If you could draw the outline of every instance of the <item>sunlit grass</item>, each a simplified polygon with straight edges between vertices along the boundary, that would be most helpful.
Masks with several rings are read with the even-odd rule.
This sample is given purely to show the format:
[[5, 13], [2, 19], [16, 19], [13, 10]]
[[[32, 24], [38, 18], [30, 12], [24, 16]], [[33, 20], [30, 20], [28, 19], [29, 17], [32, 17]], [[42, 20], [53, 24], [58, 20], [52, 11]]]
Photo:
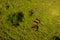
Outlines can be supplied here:
[[[0, 16], [1, 17], [0, 22], [0, 35], [2, 39], [0, 40], [54, 40], [53, 37], [56, 36], [60, 37], [60, 0], [48, 0], [42, 1], [44, 0], [40, 1], [42, 0], [7, 0], [9, 1], [5, 0], [0, 0], [0, 10], [2, 14], [0, 14], [1, 15], [3, 16]], [[19, 22], [19, 26], [15, 27], [16, 26], [12, 26], [11, 20], [10, 20], [12, 17], [10, 18], [8, 16], [9, 15], [18, 14], [18, 12], [22, 12], [24, 14], [24, 18], [21, 18], [24, 20], [22, 22], [18, 21]], [[38, 27], [38, 31], [33, 30], [32, 27], [33, 26], [35, 25], [33, 21], [36, 20], [37, 17], [40, 21], [40, 23], [38, 25], [39, 29]], [[17, 16], [16, 17], [13, 17], [14, 23], [15, 23], [16, 20], [17, 20]], [[7, 10], [6, 6], [9, 5], [9, 7]], [[32, 16], [31, 14], [30, 16], [31, 12], [33, 12]], [[9, 18], [9, 22], [8, 22], [7, 18], [8, 19]], [[5, 31], [6, 34], [4, 34]], [[15, 20], [14, 18], [16, 18]]]

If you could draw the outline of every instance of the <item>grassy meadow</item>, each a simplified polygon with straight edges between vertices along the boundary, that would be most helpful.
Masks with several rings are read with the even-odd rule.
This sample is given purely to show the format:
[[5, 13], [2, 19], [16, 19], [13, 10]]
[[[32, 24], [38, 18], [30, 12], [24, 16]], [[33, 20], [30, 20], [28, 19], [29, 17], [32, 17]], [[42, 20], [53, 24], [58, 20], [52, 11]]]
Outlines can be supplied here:
[[[60, 40], [60, 0], [0, 0], [0, 40]], [[41, 20], [40, 21], [38, 25], [36, 26], [38, 26], [38, 30], [36, 31], [32, 29], [32, 26], [36, 25], [34, 24], [34, 20], [36, 20], [37, 19]]]

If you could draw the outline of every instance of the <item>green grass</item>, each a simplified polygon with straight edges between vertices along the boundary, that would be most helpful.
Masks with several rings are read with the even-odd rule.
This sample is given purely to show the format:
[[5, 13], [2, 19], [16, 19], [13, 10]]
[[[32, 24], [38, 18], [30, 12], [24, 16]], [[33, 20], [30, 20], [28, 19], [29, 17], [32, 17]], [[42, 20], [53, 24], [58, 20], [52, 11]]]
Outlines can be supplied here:
[[[43, 0], [45, 1], [39, 0], [0, 0], [0, 13], [1, 11], [0, 16], [0, 36], [1, 36], [0, 40], [54, 40], [53, 37], [56, 36], [60, 38], [60, 0]], [[19, 25], [19, 26], [16, 27], [12, 26], [13, 22], [12, 24], [11, 21], [12, 16], [11, 18], [7, 17], [10, 15], [16, 14], [16, 15], [19, 13], [17, 12], [22, 12], [24, 15], [23, 19], [22, 17], [23, 21], [22, 22], [18, 21]], [[38, 25], [39, 29], [38, 27], [38, 31], [34, 31], [31, 27], [35, 25], [34, 24], [33, 21], [37, 18], [41, 21]], [[15, 24], [15, 21], [17, 21], [17, 16], [14, 16], [16, 17], [12, 17], [14, 18], [16, 19], [13, 19]], [[31, 15], [29, 14], [31, 14], [30, 10], [31, 11], [34, 13]], [[10, 21], [7, 20], [8, 18], [9, 20]], [[8, 6], [10, 7], [7, 7]]]

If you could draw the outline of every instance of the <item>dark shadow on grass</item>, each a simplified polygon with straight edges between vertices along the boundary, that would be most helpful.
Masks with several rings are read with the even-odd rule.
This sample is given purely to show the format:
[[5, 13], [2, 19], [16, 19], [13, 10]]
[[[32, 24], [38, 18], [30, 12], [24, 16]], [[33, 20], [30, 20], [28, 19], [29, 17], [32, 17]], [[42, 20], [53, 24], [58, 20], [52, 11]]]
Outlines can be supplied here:
[[30, 10], [29, 12], [29, 16], [32, 16], [34, 14], [33, 10]]
[[6, 9], [9, 9], [11, 7], [8, 5], [7, 4]]
[[19, 21], [20, 23], [23, 22], [24, 14], [22, 12], [18, 12], [13, 14], [8, 15], [8, 17], [7, 21], [11, 22], [9, 23], [17, 27], [18, 25], [19, 27]]
[[33, 30], [38, 31], [38, 25], [35, 25], [33, 26], [32, 27]]
[[17, 15], [17, 21], [18, 21], [22, 22], [24, 17], [24, 16], [23, 12], [18, 12]]
[[54, 36], [53, 39], [54, 40], [60, 40], [60, 38], [58, 36]]

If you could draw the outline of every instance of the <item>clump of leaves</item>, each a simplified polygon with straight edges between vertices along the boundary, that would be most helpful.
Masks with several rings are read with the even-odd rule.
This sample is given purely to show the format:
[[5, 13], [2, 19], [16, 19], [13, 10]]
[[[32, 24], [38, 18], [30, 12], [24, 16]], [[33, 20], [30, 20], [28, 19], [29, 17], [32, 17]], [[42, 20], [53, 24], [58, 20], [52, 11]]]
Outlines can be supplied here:
[[18, 12], [13, 14], [8, 15], [8, 17], [7, 21], [9, 21], [12, 25], [19, 26], [19, 22], [22, 22], [24, 17], [24, 14], [22, 12]]

